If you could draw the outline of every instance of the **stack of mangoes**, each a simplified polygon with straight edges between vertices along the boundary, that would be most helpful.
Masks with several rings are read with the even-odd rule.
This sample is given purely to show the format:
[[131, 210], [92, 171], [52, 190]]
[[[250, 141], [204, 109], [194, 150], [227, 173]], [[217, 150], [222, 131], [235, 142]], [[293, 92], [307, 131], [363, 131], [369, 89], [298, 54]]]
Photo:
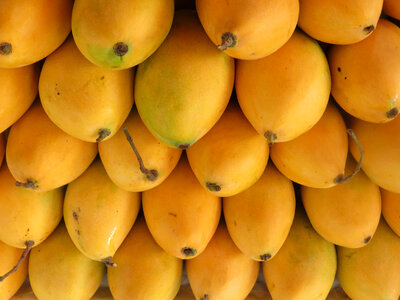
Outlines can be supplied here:
[[[261, 269], [272, 300], [352, 299], [357, 300], [397, 300], [400, 295], [400, 30], [400, 0], [180, 0], [0, 0], [0, 165], [0, 300], [11, 299], [28, 276], [35, 296], [41, 300], [86, 300], [93, 296], [106, 275], [113, 299], [167, 300], [176, 299], [226, 300], [246, 299], [254, 286]], [[191, 289], [179, 293], [183, 274], [187, 274]], [[345, 292], [336, 289], [328, 296], [336, 277]]]

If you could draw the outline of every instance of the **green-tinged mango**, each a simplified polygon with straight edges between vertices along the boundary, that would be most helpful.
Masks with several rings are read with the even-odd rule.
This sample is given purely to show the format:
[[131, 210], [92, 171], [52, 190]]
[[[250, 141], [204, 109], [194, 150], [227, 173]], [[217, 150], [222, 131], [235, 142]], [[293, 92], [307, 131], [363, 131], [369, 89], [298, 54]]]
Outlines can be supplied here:
[[280, 173], [270, 161], [264, 173], [256, 183], [246, 190], [234, 196], [228, 197], [223, 199], [223, 211], [226, 223], [229, 233], [237, 247], [245, 254], [257, 261], [265, 261], [274, 257], [283, 244], [287, 237], [294, 218], [296, 202], [294, 189], [292, 182]]
[[65, 196], [64, 205], [64, 221], [69, 234], [73, 242], [78, 249], [89, 258], [93, 260], [102, 261], [111, 266], [113, 256], [129, 232], [137, 217], [140, 207], [140, 194], [123, 190], [116, 186], [109, 178], [99, 158], [79, 177], [68, 185]]
[[88, 0], [75, 0], [72, 15], [72, 30], [73, 36], [78, 48], [85, 57], [93, 63], [103, 68], [124, 69], [130, 68], [142, 62], [157, 50], [166, 37], [171, 27], [174, 14], [174, 0], [110, 0], [106, 1]]
[[356, 249], [338, 247], [337, 251], [338, 255], [338, 266], [337, 277], [343, 289], [350, 298], [354, 300], [398, 300], [400, 296], [400, 238], [393, 232], [382, 218], [374, 236], [368, 245], [364, 247]]
[[310, 300], [324, 300], [328, 295], [335, 278], [337, 264], [335, 246], [318, 235], [311, 225], [303, 209], [298, 208], [289, 235], [282, 247], [272, 260], [263, 262], [263, 272], [266, 283], [273, 299]]
[[7, 142], [6, 157], [8, 167], [11, 173], [19, 185], [39, 191], [47, 191], [58, 188], [71, 182], [83, 173], [89, 166], [97, 154], [97, 144], [86, 142], [69, 135], [57, 127], [47, 116], [39, 102], [36, 102], [12, 127], [9, 134]]
[[[376, 124], [367, 122], [354, 118], [351, 120], [351, 126], [358, 138], [364, 150], [364, 158], [362, 164], [362, 168], [367, 175], [374, 183], [387, 190], [396, 193], [400, 193], [400, 134], [400, 118], [396, 118], [392, 121], [384, 124]], [[360, 154], [354, 141], [350, 141], [350, 151], [354, 158], [358, 160], [360, 158]]]
[[133, 69], [122, 70], [118, 72], [96, 66], [86, 59], [80, 52], [76, 46], [73, 39], [69, 38], [62, 46], [49, 56], [46, 59], [42, 69], [39, 81], [39, 93], [42, 105], [49, 118], [64, 131], [72, 136], [88, 142], [99, 142], [114, 136], [128, 116], [134, 101], [133, 92], [134, 73]]
[[304, 133], [317, 123], [324, 113], [329, 99], [331, 84], [329, 66], [324, 53], [318, 43], [299, 31], [296, 31], [285, 45], [273, 54], [262, 59], [251, 61], [238, 60], [237, 66], [235, 87], [239, 103], [243, 112], [258, 133], [266, 138], [269, 143], [290, 141]]
[[129, 234], [114, 256], [114, 261], [117, 266], [108, 269], [108, 281], [111, 292], [115, 300], [139, 299], [154, 300], [164, 299], [167, 300], [173, 300], [177, 294], [181, 284], [182, 276], [183, 264], [182, 260], [168, 254], [159, 247], [152, 237], [143, 218], [139, 218], [136, 222]]
[[[11, 299], [13, 295], [17, 292], [25, 280], [27, 276], [28, 270], [28, 259], [25, 259], [19, 267], [17, 271], [2, 281], [0, 283], [0, 300], [7, 300]], [[12, 268], [16, 265], [24, 251], [24, 250], [12, 247], [0, 241], [0, 274], [8, 273]]]
[[[379, 123], [389, 122], [399, 114], [400, 102], [400, 28], [388, 20], [380, 19], [376, 28], [368, 37], [360, 42], [349, 45], [336, 45], [332, 47], [329, 52], [329, 64], [331, 69], [332, 81], [332, 95], [340, 106], [348, 113], [357, 118], [368, 122]], [[364, 4], [370, 6], [371, 0]]]
[[42, 300], [88, 300], [92, 297], [100, 285], [105, 274], [105, 268], [102, 263], [91, 260], [81, 253], [73, 244], [63, 223], [61, 223], [51, 236], [44, 242], [40, 245], [32, 250], [29, 261], [29, 275], [30, 283], [36, 297]]
[[395, 193], [382, 189], [381, 188], [382, 202], [382, 214], [390, 228], [399, 236], [400, 236], [400, 195], [399, 193]]
[[[162, 183], [169, 175], [175, 167], [179, 160], [182, 150], [170, 147], [156, 139], [148, 130], [140, 118], [136, 110], [132, 110], [132, 112], [116, 135], [106, 141], [99, 143], [99, 152], [103, 165], [112, 181], [118, 186], [123, 189], [134, 192], [148, 190]], [[127, 139], [126, 133], [131, 136], [134, 147], [136, 148], [142, 161], [143, 167], [147, 170], [143, 170], [139, 162], [138, 158], [135, 154]], [[126, 128], [127, 132], [122, 129]]]
[[2, 0], [0, 3], [0, 68], [14, 68], [22, 66], [30, 65], [46, 57], [60, 46], [67, 37], [71, 29], [71, 17], [73, 4], [73, 0], [37, 0], [33, 1], [19, 0]]
[[135, 100], [138, 111], [145, 125], [157, 138], [173, 147], [184, 149], [189, 147], [208, 132], [218, 120], [227, 106], [232, 92], [234, 79], [234, 60], [216, 48], [206, 35], [194, 11], [182, 10], [176, 12], [170, 33], [159, 49], [148, 59], [138, 66], [135, 84]]
[[193, 173], [187, 160], [186, 156], [182, 156], [181, 160], [168, 178], [160, 185], [150, 190], [143, 192], [142, 197], [143, 210], [147, 225], [156, 242], [169, 254], [184, 259], [190, 259], [200, 254], [206, 247], [213, 235], [218, 225], [221, 213], [221, 198], [210, 193], [204, 188], [200, 184]]
[[193, 259], [186, 261], [186, 268], [188, 279], [194, 295], [197, 300], [210, 300], [214, 299], [223, 300], [240, 300], [245, 299], [252, 289], [256, 281], [259, 272], [260, 264], [242, 253], [234, 244], [224, 224], [220, 224], [213, 237], [204, 252], [197, 257]]
[[[307, 187], [303, 186], [301, 189], [302, 199], [308, 217], [315, 230], [324, 238], [334, 244], [350, 248], [357, 248], [365, 246], [372, 238], [379, 223], [381, 212], [381, 196], [379, 187], [370, 180], [363, 171], [359, 171], [351, 180], [344, 184], [340, 184], [330, 188], [320, 189]], [[355, 168], [355, 162], [350, 158], [346, 168], [349, 173]]]
[[232, 105], [227, 108], [222, 116], [216, 124], [209, 132], [186, 151], [190, 165], [194, 173], [201, 184], [212, 193], [218, 196], [226, 197], [235, 195], [245, 190], [254, 184], [261, 176], [268, 162], [269, 152], [268, 142], [261, 136], [257, 133], [245, 117], [238, 106]]
[[348, 149], [348, 139], [346, 131], [346, 126], [340, 113], [333, 104], [328, 104], [325, 112], [321, 119], [310, 130], [291, 141], [279, 143], [276, 143], [271, 149], [270, 155], [275, 165], [281, 173], [293, 181], [303, 185], [318, 188], [326, 188], [331, 187], [343, 180]]

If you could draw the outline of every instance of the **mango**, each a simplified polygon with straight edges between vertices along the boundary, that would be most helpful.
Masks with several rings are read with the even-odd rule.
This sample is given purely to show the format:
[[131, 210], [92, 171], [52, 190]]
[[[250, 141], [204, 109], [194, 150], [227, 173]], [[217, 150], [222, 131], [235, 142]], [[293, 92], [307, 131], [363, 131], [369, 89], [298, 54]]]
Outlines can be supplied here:
[[309, 130], [323, 115], [329, 99], [331, 84], [330, 73], [328, 63], [324, 53], [318, 43], [299, 31], [296, 31], [285, 45], [273, 54], [264, 58], [252, 61], [239, 60], [237, 63], [236, 80], [235, 88], [240, 106], [243, 112], [258, 133], [266, 138], [270, 144], [292, 140]]
[[7, 164], [10, 171], [13, 176], [17, 181], [19, 185], [39, 191], [47, 191], [58, 188], [71, 182], [83, 173], [89, 166], [97, 154], [97, 144], [85, 142], [69, 135], [57, 127], [47, 116], [39, 102], [37, 102], [29, 109], [27, 113], [12, 126], [8, 137], [6, 154]]
[[156, 300], [160, 299], [171, 300], [175, 298], [181, 284], [183, 265], [183, 261], [168, 254], [159, 247], [152, 237], [143, 219], [139, 218], [136, 222], [129, 234], [114, 256], [114, 260], [118, 267], [108, 269], [108, 281], [111, 292], [115, 300], [130, 299], [137, 299]]
[[72, 15], [72, 30], [73, 36], [78, 48], [85, 57], [93, 63], [103, 68], [124, 69], [130, 68], [142, 62], [157, 50], [166, 37], [171, 27], [174, 14], [174, 0], [153, 0], [149, 1], [113, 0], [99, 2], [94, 0], [75, 0]]
[[323, 1], [313, 0], [300, 0], [300, 5], [299, 26], [302, 30], [315, 39], [332, 44], [350, 44], [359, 42], [369, 36], [376, 27], [382, 10], [383, 0], [368, 0], [370, 1], [358, 0], [349, 1], [343, 0], [327, 0]]
[[270, 155], [275, 165], [279, 170], [283, 174], [291, 180], [302, 185], [318, 188], [325, 188], [332, 187], [344, 177], [345, 166], [348, 150], [348, 140], [346, 132], [346, 126], [340, 113], [332, 103], [328, 105], [321, 119], [310, 130], [291, 141], [280, 143], [276, 143], [271, 149]]
[[[400, 154], [400, 118], [395, 118], [394, 120], [384, 124], [376, 124], [367, 122], [353, 118], [351, 122], [351, 126], [356, 134], [364, 150], [364, 159], [362, 164], [362, 168], [367, 175], [374, 183], [387, 190], [396, 193], [400, 193]], [[360, 158], [360, 154], [354, 141], [350, 141], [350, 151], [354, 158], [358, 160]]]
[[122, 70], [118, 72], [96, 66], [86, 59], [77, 48], [72, 38], [69, 38], [59, 49], [46, 58], [39, 80], [39, 93], [42, 105], [49, 118], [64, 131], [74, 137], [89, 142], [99, 142], [113, 136], [119, 129], [127, 117], [134, 101], [133, 96], [133, 87], [134, 73], [133, 69]]
[[400, 236], [400, 194], [391, 192], [383, 189], [381, 189], [382, 201], [382, 214], [385, 219], [385, 220], [392, 230], [399, 236]]
[[[19, 267], [17, 271], [9, 276], [4, 281], [0, 282], [0, 300], [6, 300], [11, 299], [13, 296], [19, 289], [25, 280], [27, 276], [28, 272], [28, 259], [25, 259]], [[24, 250], [12, 247], [0, 241], [0, 274], [4, 274], [10, 270], [16, 265], [20, 258]]]
[[[330, 188], [321, 189], [306, 187], [301, 187], [302, 200], [309, 219], [315, 230], [324, 238], [334, 244], [350, 248], [357, 248], [365, 246], [372, 238], [379, 223], [381, 212], [381, 194], [378, 186], [372, 182], [362, 170], [348, 182], [344, 184], [340, 184]], [[354, 169], [355, 163], [351, 158], [345, 169], [349, 172]]]
[[140, 65], [137, 70], [135, 85], [135, 98], [137, 110], [145, 125], [153, 135], [170, 146], [185, 149], [189, 147], [208, 132], [218, 120], [227, 106], [232, 92], [234, 79], [234, 60], [227, 55], [216, 49], [203, 30], [194, 11], [183, 10], [176, 12], [170, 33], [159, 49], [148, 59]]
[[396, 0], [384, 0], [383, 7], [383, 12], [388, 15], [398, 20], [400, 20], [400, 3]]
[[204, 250], [211, 239], [218, 225], [221, 213], [221, 199], [210, 193], [204, 188], [200, 184], [193, 173], [185, 156], [183, 156], [174, 170], [171, 174], [163, 183], [152, 189], [142, 192], [142, 206], [147, 225], [155, 241], [169, 254], [182, 259], [190, 259], [200, 254]]
[[3, 0], [0, 4], [0, 34], [1, 38], [0, 43], [0, 68], [15, 68], [32, 64], [44, 58], [58, 48], [67, 37], [71, 29], [71, 19], [73, 0], [37, 0], [33, 1], [17, 0]]
[[140, 207], [140, 194], [126, 191], [119, 188], [110, 180], [99, 158], [79, 177], [68, 185], [65, 196], [63, 213], [64, 217], [65, 225], [72, 240], [75, 245], [84, 255], [93, 260], [102, 261], [107, 264], [111, 264], [112, 258], [119, 247], [129, 232], [138, 214]]
[[230, 237], [225, 225], [220, 223], [213, 237], [204, 252], [197, 257], [186, 262], [186, 270], [188, 279], [193, 292], [197, 300], [217, 299], [220, 300], [238, 300], [245, 299], [255, 284], [259, 271], [260, 266], [259, 263], [244, 255], [235, 245]]
[[225, 111], [221, 118], [209, 132], [186, 151], [189, 163], [193, 171], [200, 183], [214, 195], [226, 197], [235, 195], [245, 190], [254, 184], [261, 176], [268, 162], [269, 152], [268, 142], [263, 137], [258, 134], [247, 120], [237, 105], [230, 105]]
[[321, 237], [312, 227], [303, 209], [297, 208], [293, 223], [288, 236], [285, 242], [280, 250], [273, 259], [262, 263], [264, 277], [268, 288], [273, 299], [310, 300], [324, 300], [328, 295], [335, 278], [336, 268], [337, 267], [335, 246]]
[[82, 254], [73, 244], [63, 223], [62, 222], [52, 235], [47, 240], [37, 247], [32, 250], [29, 262], [29, 275], [30, 283], [36, 297], [42, 300], [85, 300], [91, 298], [98, 288], [105, 274], [105, 268], [102, 263], [91, 260]]
[[261, 58], [271, 54], [285, 44], [292, 34], [295, 29], [297, 23], [299, 12], [299, 0], [293, 0], [272, 1], [254, 0], [249, 1], [231, 0], [224, 1], [202, 0], [196, 0], [196, 8], [201, 22], [207, 34], [214, 44], [221, 50], [233, 57], [243, 60], [252, 60]]
[[[384, 123], [392, 120], [399, 114], [400, 74], [400, 29], [394, 24], [387, 20], [381, 19], [373, 33], [369, 37], [358, 43], [350, 45], [340, 46], [333, 46], [329, 54], [329, 63], [331, 68], [332, 80], [332, 95], [341, 107], [348, 113], [357, 118], [368, 122], [379, 123]], [[367, 1], [364, 5], [371, 5]]]
[[256, 183], [246, 190], [236, 195], [229, 197], [223, 198], [223, 210], [226, 223], [229, 233], [233, 241], [242, 252], [251, 258], [258, 261], [265, 261], [274, 257], [283, 244], [287, 237], [294, 218], [296, 202], [294, 189], [291, 181], [281, 174], [270, 161], [262, 176]]
[[[119, 187], [127, 191], [136, 192], [150, 189], [162, 183], [169, 175], [175, 167], [179, 160], [182, 150], [170, 147], [159, 141], [151, 134], [143, 123], [135, 109], [133, 109], [131, 113], [119, 131], [111, 138], [98, 145], [100, 157], [110, 179]], [[145, 168], [150, 172], [152, 172], [156, 175], [149, 177], [150, 175], [142, 170], [139, 162], [127, 139], [123, 128], [127, 129], [138, 152]]]
[[400, 274], [398, 271], [400, 268], [400, 239], [389, 227], [382, 218], [376, 232], [370, 243], [364, 247], [356, 249], [337, 247], [338, 261], [338, 266], [337, 277], [343, 289], [350, 298], [354, 300], [374, 300], [378, 299], [393, 300], [397, 300], [400, 295]]
[[1, 134], [0, 132], [0, 168], [1, 166], [4, 158], [6, 145], [4, 134]]
[[0, 80], [1, 84], [0, 93], [1, 104], [0, 109], [0, 133], [4, 131], [13, 124], [26, 112], [33, 102], [37, 94], [38, 88], [39, 72], [39, 68], [37, 64], [33, 64], [28, 66], [10, 69], [0, 69]]

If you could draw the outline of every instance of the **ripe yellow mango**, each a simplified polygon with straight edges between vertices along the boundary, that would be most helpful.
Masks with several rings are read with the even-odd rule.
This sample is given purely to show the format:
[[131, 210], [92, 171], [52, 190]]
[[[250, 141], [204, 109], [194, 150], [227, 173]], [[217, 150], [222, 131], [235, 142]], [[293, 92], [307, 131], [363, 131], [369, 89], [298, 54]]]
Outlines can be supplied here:
[[82, 254], [73, 244], [63, 223], [61, 223], [51, 236], [44, 242], [40, 245], [32, 250], [29, 262], [29, 275], [30, 283], [36, 297], [42, 300], [86, 300], [91, 298], [98, 288], [105, 274], [105, 268], [102, 263], [91, 260]]
[[235, 105], [230, 105], [225, 111], [221, 118], [209, 132], [186, 151], [190, 165], [194, 173], [201, 184], [212, 193], [218, 196], [226, 197], [235, 195], [245, 190], [254, 184], [261, 176], [268, 162], [269, 152], [268, 142], [261, 136], [257, 133], [242, 113], [239, 107]]
[[309, 300], [324, 300], [328, 295], [335, 278], [336, 268], [336, 253], [335, 246], [318, 235], [312, 227], [303, 209], [297, 209], [295, 217], [288, 237], [280, 250], [273, 259], [262, 263], [263, 267], [263, 272], [266, 283], [273, 299]]
[[171, 27], [174, 13], [174, 0], [148, 0], [144, 1], [136, 0], [110, 0], [106, 1], [84, 0], [75, 0], [72, 15], [72, 32], [77, 46], [85, 57], [93, 63], [101, 67], [117, 69], [124, 69], [132, 67], [142, 62], [157, 50], [166, 37]]
[[126, 191], [119, 188], [110, 180], [99, 158], [79, 177], [68, 185], [65, 196], [64, 205], [64, 219], [66, 227], [72, 240], [77, 248], [84, 254], [92, 260], [102, 261], [107, 264], [111, 262], [113, 256], [129, 232], [138, 214], [140, 207], [140, 194]]
[[387, 223], [394, 232], [399, 236], [400, 236], [400, 194], [398, 193], [393, 193], [383, 189], [381, 189], [382, 201], [382, 214], [384, 217]]
[[146, 127], [160, 140], [173, 147], [184, 149], [189, 147], [208, 132], [221, 116], [227, 105], [232, 92], [234, 79], [234, 60], [217, 49], [208, 38], [200, 24], [194, 11], [183, 10], [176, 12], [170, 33], [159, 49], [148, 59], [138, 67], [135, 84], [135, 100], [138, 111]]
[[122, 70], [118, 72], [96, 66], [86, 59], [77, 48], [72, 38], [69, 38], [59, 49], [46, 58], [39, 80], [39, 94], [44, 109], [51, 120], [64, 131], [72, 136], [88, 142], [102, 141], [115, 135], [127, 117], [133, 104], [133, 89], [134, 73], [133, 69]]
[[139, 153], [144, 165], [149, 171], [154, 170], [157, 172], [157, 176], [153, 180], [141, 171], [139, 162], [134, 152], [129, 144], [122, 128], [111, 138], [103, 142], [98, 145], [100, 157], [110, 179], [119, 187], [128, 191], [136, 192], [150, 189], [162, 183], [169, 175], [175, 167], [179, 160], [182, 150], [170, 147], [156, 139], [149, 131], [143, 123], [136, 110], [133, 110], [123, 125], [128, 131]]
[[221, 213], [221, 199], [210, 193], [204, 188], [200, 184], [193, 173], [185, 156], [183, 156], [176, 167], [168, 178], [160, 185], [152, 189], [143, 192], [142, 197], [142, 202], [143, 210], [147, 225], [156, 242], [169, 254], [179, 258], [186, 259], [192, 258], [200, 254], [206, 247], [213, 235], [218, 225]]
[[388, 15], [398, 20], [400, 20], [400, 2], [396, 0], [384, 0], [383, 7], [383, 12]]
[[1, 81], [0, 94], [1, 103], [0, 110], [0, 133], [4, 131], [18, 120], [28, 109], [33, 102], [37, 94], [38, 88], [39, 72], [39, 68], [37, 64], [33, 64], [28, 66], [10, 69], [4, 69], [0, 68], [0, 83]]
[[[376, 124], [367, 122], [354, 118], [350, 124], [356, 134], [364, 150], [364, 159], [362, 165], [363, 170], [374, 183], [385, 189], [395, 193], [400, 193], [400, 154], [400, 118], [396, 118], [392, 121], [384, 124]], [[354, 141], [350, 141], [350, 151], [354, 158], [359, 160], [360, 154]]]
[[62, 186], [74, 180], [86, 170], [94, 159], [97, 154], [97, 145], [80, 140], [69, 135], [57, 127], [47, 116], [39, 102], [33, 105], [12, 127], [9, 134], [7, 144], [6, 156], [8, 168], [15, 179], [24, 186], [39, 191], [48, 191]]
[[320, 120], [310, 130], [290, 142], [276, 143], [271, 149], [270, 155], [276, 167], [287, 177], [293, 181], [303, 185], [318, 188], [326, 188], [334, 186], [338, 178], [343, 177], [345, 169], [346, 160], [348, 151], [348, 140], [346, 130], [346, 126], [340, 113], [333, 104], [328, 104], [325, 112]]
[[[4, 281], [0, 282], [0, 300], [6, 300], [11, 299], [12, 297], [18, 290], [26, 279], [28, 271], [28, 259], [25, 259], [16, 272], [12, 274], [7, 278]], [[0, 275], [5, 274], [15, 266], [23, 253], [22, 249], [15, 248], [8, 245], [0, 241]]]
[[364, 247], [356, 249], [337, 247], [338, 261], [338, 266], [337, 277], [343, 289], [350, 298], [354, 300], [375, 300], [379, 299], [392, 300], [397, 300], [400, 295], [400, 239], [389, 227], [382, 218], [376, 232], [370, 243]]
[[38, 245], [46, 239], [53, 231], [56, 228], [62, 217], [62, 210], [64, 191], [60, 188], [45, 192], [37, 192], [21, 187], [17, 187], [14, 180], [5, 163], [0, 170], [0, 240], [9, 245], [18, 248], [26, 248], [26, 241], [32, 241], [34, 246]]
[[[344, 184], [340, 184], [330, 188], [320, 189], [307, 187], [303, 186], [301, 189], [302, 199], [308, 217], [315, 230], [324, 238], [334, 244], [350, 248], [357, 248], [365, 246], [372, 238], [379, 223], [381, 212], [381, 196], [379, 187], [370, 180], [363, 171], [359, 171], [351, 180]], [[346, 168], [349, 174], [355, 167], [355, 163], [351, 158]]]
[[171, 300], [175, 298], [181, 284], [183, 265], [182, 260], [168, 254], [159, 247], [152, 237], [143, 218], [139, 218], [136, 222], [129, 234], [114, 256], [114, 261], [118, 266], [108, 269], [108, 281], [111, 292], [115, 300], [136, 299], [156, 300], [160, 299]]
[[264, 173], [256, 183], [246, 190], [236, 195], [229, 197], [223, 199], [223, 210], [226, 223], [229, 233], [237, 247], [245, 254], [257, 261], [265, 261], [274, 257], [283, 244], [287, 237], [294, 218], [296, 202], [294, 190], [292, 182], [280, 173], [270, 161], [267, 166]]
[[376, 27], [382, 10], [383, 0], [355, 0], [351, 1], [343, 0], [300, 0], [300, 4], [299, 27], [312, 37], [323, 42], [333, 44], [350, 44], [358, 42], [366, 38]]
[[231, 238], [225, 225], [220, 223], [213, 237], [204, 252], [197, 257], [193, 259], [186, 261], [186, 269], [189, 282], [196, 299], [240, 300], [245, 299], [255, 284], [260, 268], [259, 262], [253, 260], [244, 254], [236, 247]]
[[71, 29], [71, 19], [73, 0], [37, 0], [33, 1], [19, 0], [2, 0], [0, 3], [0, 68], [14, 68], [32, 64], [46, 57], [62, 44], [68, 35]]
[[0, 167], [1, 167], [4, 157], [5, 153], [5, 149], [6, 147], [4, 134], [1, 134], [0, 132]]
[[[380, 123], [389, 122], [399, 114], [400, 101], [400, 29], [394, 24], [387, 20], [381, 19], [378, 23], [377, 27], [369, 37], [358, 43], [342, 46], [337, 45], [332, 47], [329, 56], [329, 63], [331, 68], [332, 80], [332, 95], [341, 107], [350, 114], [359, 119], [369, 122]], [[369, 1], [364, 5], [370, 5]]]
[[322, 117], [329, 99], [331, 84], [330, 72], [327, 60], [324, 53], [318, 43], [299, 31], [296, 31], [285, 45], [273, 54], [264, 58], [253, 61], [238, 61], [237, 66], [235, 87], [239, 103], [243, 112], [255, 129], [267, 139], [269, 143], [290, 141], [307, 131]]
[[297, 23], [299, 12], [299, 0], [293, 0], [270, 1], [258, 0], [248, 0], [244, 2], [239, 0], [213, 1], [215, 0], [196, 0], [196, 9], [202, 24], [207, 34], [212, 41], [218, 48], [233, 57], [244, 60], [258, 59], [271, 54], [285, 44], [292, 34], [295, 29]]

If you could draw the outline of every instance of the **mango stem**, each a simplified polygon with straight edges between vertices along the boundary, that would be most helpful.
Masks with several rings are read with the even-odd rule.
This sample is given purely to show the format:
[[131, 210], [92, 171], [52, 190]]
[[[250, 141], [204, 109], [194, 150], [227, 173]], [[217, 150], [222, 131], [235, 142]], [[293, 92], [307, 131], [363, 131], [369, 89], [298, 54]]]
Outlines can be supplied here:
[[226, 32], [222, 34], [221, 39], [221, 44], [217, 46], [219, 50], [224, 51], [235, 46], [237, 43], [237, 37], [233, 34], [230, 32]]
[[25, 242], [26, 248], [22, 254], [19, 260], [15, 266], [8, 272], [2, 276], [0, 276], [0, 282], [1, 282], [14, 273], [17, 272], [17, 271], [19, 267], [23, 262], [31, 250], [35, 243], [33, 243], [35, 242], [30, 240]]
[[128, 131], [126, 127], [123, 127], [123, 130], [128, 141], [131, 147], [135, 154], [140, 166], [140, 171], [144, 174], [146, 175], [147, 179], [151, 181], [155, 181], [158, 177], [158, 171], [154, 169], [150, 170], [145, 167], [142, 159], [133, 141], [131, 136]]
[[21, 187], [33, 189], [37, 189], [39, 186], [37, 181], [33, 179], [28, 179], [25, 183], [17, 181], [15, 184], [17, 187]]
[[112, 256], [108, 257], [104, 259], [102, 259], [103, 264], [104, 263], [106, 267], [117, 267], [117, 264], [112, 262], [112, 257], [110, 257]]

